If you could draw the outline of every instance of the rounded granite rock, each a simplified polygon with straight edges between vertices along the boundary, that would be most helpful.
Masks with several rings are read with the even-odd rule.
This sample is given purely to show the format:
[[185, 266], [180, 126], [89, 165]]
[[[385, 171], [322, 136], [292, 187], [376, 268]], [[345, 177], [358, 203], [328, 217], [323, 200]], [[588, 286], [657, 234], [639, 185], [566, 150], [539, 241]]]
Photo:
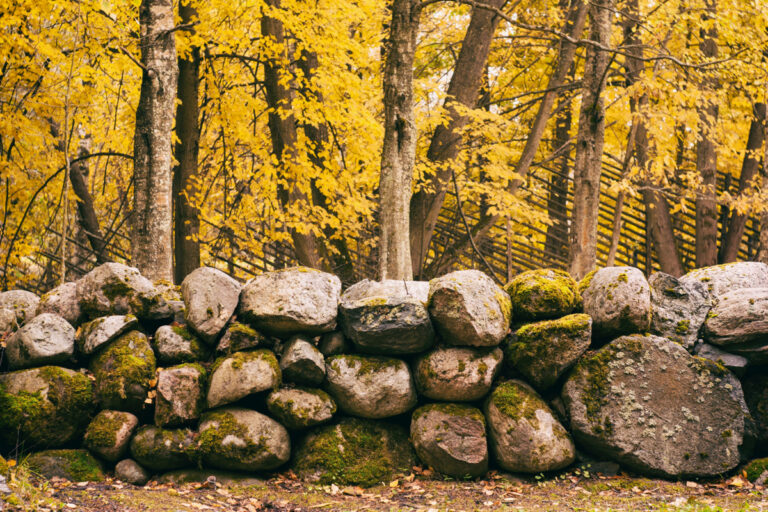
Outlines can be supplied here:
[[500, 348], [490, 349], [483, 349], [451, 347], [441, 347], [418, 358], [414, 366], [414, 377], [417, 390], [419, 394], [434, 400], [467, 402], [479, 400], [490, 391], [493, 381], [500, 371], [503, 357], [503, 353]]
[[650, 287], [642, 271], [633, 267], [619, 266], [599, 269], [592, 276], [582, 295], [584, 312], [592, 318], [592, 326], [593, 338], [603, 341], [608, 341], [621, 335], [646, 332], [650, 329], [651, 315], [651, 300]]
[[64, 363], [73, 356], [75, 344], [75, 330], [64, 318], [45, 312], [29, 321], [7, 339], [7, 346], [5, 350], [9, 365], [13, 369], [19, 369], [54, 364]]
[[128, 449], [130, 441], [139, 423], [138, 417], [127, 412], [108, 410], [102, 410], [96, 415], [87, 428], [84, 438], [84, 446], [93, 453], [102, 459], [114, 463], [124, 456]]
[[181, 285], [181, 293], [185, 306], [185, 321], [189, 328], [206, 343], [213, 344], [230, 320], [238, 305], [241, 291], [241, 284], [220, 270], [208, 267], [199, 267], [186, 276]]
[[579, 301], [577, 285], [570, 275], [562, 270], [550, 269], [539, 269], [524, 272], [514, 277], [504, 288], [511, 298], [512, 310], [512, 315], [515, 321], [550, 319], [569, 314], [574, 311]]
[[337, 409], [335, 402], [326, 392], [318, 389], [294, 388], [284, 388], [271, 392], [267, 399], [267, 406], [270, 413], [281, 423], [290, 429], [302, 429], [328, 422], [332, 419]]
[[208, 409], [235, 402], [249, 395], [277, 388], [281, 382], [281, 372], [276, 357], [271, 351], [264, 349], [259, 349], [254, 351], [240, 352], [218, 359], [211, 370], [207, 395]]

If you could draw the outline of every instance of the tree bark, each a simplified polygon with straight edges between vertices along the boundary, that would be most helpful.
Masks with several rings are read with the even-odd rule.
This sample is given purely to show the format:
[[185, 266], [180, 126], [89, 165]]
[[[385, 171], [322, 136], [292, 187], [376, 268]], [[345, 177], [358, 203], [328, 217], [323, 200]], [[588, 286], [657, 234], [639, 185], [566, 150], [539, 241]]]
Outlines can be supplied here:
[[[451, 176], [452, 162], [460, 152], [461, 136], [458, 132], [468, 123], [468, 117], [460, 114], [454, 105], [458, 104], [470, 108], [475, 107], [483, 78], [495, 30], [500, 20], [492, 11], [482, 8], [474, 8], [450, 82], [444, 106], [448, 114], [447, 122], [438, 126], [433, 134], [427, 154], [428, 159], [437, 164], [433, 174], [429, 176], [424, 184], [412, 197], [410, 203], [410, 235], [411, 253], [414, 275], [420, 277], [441, 208], [444, 202]], [[490, 0], [485, 3], [493, 8], [501, 8], [508, 0]]]
[[568, 98], [560, 114], [556, 117], [554, 147], [552, 151], [561, 153], [556, 160], [557, 173], [551, 173], [549, 184], [549, 192], [547, 204], [548, 215], [552, 224], [547, 227], [545, 242], [545, 253], [560, 257], [567, 257], [568, 223], [567, 201], [568, 179], [570, 168], [569, 156], [570, 132], [572, 121], [571, 99]]
[[[583, 82], [582, 104], [580, 109], [574, 168], [574, 202], [569, 240], [570, 244], [569, 270], [575, 279], [581, 279], [597, 265], [597, 234], [600, 180], [605, 130], [605, 101], [602, 93], [605, 86], [609, 59], [609, 52], [590, 45], [587, 50]], [[590, 8], [590, 39], [606, 47], [610, 45], [610, 30], [611, 4], [610, 0], [596, 0]]]
[[[716, 127], [718, 115], [718, 107], [716, 102], [707, 99], [700, 110], [699, 115], [701, 126], [699, 132], [699, 140], [696, 163], [698, 172], [701, 178], [701, 190], [697, 193], [696, 206], [696, 263], [697, 267], [716, 265], [718, 256], [717, 243], [717, 227], [716, 176], [717, 166], [716, 143]], [[705, 58], [712, 59], [718, 57], [717, 34], [717, 28], [713, 27], [707, 30], [702, 29], [702, 39], [700, 50]], [[713, 19], [716, 14], [716, 0], [707, 0], [707, 6], [705, 18]], [[716, 80], [708, 77], [703, 85], [703, 90], [712, 94], [717, 86]]]
[[[72, 164], [70, 168], [70, 182], [77, 197], [77, 222], [80, 229], [78, 231], [82, 233], [92, 249], [96, 262], [100, 264], [109, 260], [106, 250], [106, 244], [100, 229], [99, 221], [95, 211], [93, 199], [88, 189], [88, 166], [83, 160]], [[81, 144], [78, 149], [78, 158], [86, 156], [89, 152], [87, 144]], [[79, 248], [75, 252], [78, 256], [78, 265], [90, 258]], [[79, 233], [76, 238], [81, 239]]]
[[152, 280], [161, 279], [173, 281], [172, 223], [172, 135], [178, 71], [175, 41], [173, 3], [169, 0], [142, 0], [140, 7], [140, 36], [141, 62], [143, 69], [140, 96], [136, 114], [136, 123], [134, 139], [134, 198], [132, 244], [132, 261], [142, 274]]
[[392, 15], [389, 38], [385, 46], [386, 55], [383, 77], [385, 128], [382, 152], [379, 191], [380, 196], [379, 213], [380, 234], [379, 249], [379, 274], [381, 279], [398, 279], [409, 280], [413, 277], [409, 237], [409, 211], [417, 134], [414, 119], [413, 90], [413, 64], [419, 20], [419, 12], [416, 0], [393, 0], [391, 5]]
[[[174, 148], [175, 159], [178, 163], [173, 170], [173, 193], [175, 212], [174, 223], [175, 283], [180, 284], [187, 275], [200, 266], [200, 244], [196, 239], [200, 228], [199, 211], [193, 199], [197, 192], [195, 181], [198, 174], [198, 157], [200, 133], [199, 118], [199, 80], [200, 51], [198, 47], [192, 47], [189, 55], [178, 59], [179, 70], [178, 89], [177, 95], [180, 102], [176, 109], [176, 132], [178, 140]], [[182, 25], [190, 23], [197, 13], [188, 1], [180, 4], [179, 11]]]
[[[753, 106], [753, 118], [751, 122], [739, 182], [739, 197], [754, 189], [754, 180], [759, 171], [760, 160], [759, 153], [765, 144], [766, 118], [766, 104], [756, 102]], [[721, 244], [721, 250], [718, 263], [726, 263], [736, 261], [748, 218], [747, 214], [739, 213], [734, 209], [727, 224], [727, 232]]]

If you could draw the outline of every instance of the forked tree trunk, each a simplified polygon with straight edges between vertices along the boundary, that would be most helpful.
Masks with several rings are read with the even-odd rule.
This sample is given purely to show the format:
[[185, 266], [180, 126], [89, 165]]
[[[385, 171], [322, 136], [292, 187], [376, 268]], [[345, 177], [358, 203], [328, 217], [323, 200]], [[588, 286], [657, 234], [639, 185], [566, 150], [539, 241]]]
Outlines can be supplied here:
[[134, 198], [132, 242], [132, 261], [142, 274], [152, 280], [161, 279], [173, 281], [172, 223], [172, 135], [178, 71], [175, 41], [173, 4], [171, 0], [142, 0], [140, 7], [140, 45], [143, 70], [140, 95], [136, 115], [134, 142]]
[[382, 152], [379, 191], [380, 198], [379, 211], [380, 236], [379, 245], [379, 274], [381, 279], [396, 279], [411, 280], [413, 275], [409, 236], [409, 211], [417, 134], [414, 120], [413, 89], [413, 66], [419, 13], [416, 0], [393, 0], [391, 5], [392, 15], [389, 37], [385, 46], [386, 54], [383, 77], [385, 128]]

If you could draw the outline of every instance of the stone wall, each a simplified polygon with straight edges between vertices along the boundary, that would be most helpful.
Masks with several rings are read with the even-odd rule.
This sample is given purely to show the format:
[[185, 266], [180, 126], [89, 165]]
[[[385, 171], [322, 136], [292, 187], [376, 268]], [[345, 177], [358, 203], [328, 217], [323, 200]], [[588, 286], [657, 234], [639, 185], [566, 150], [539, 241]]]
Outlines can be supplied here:
[[132, 268], [110, 262], [40, 298], [23, 290], [0, 293], [0, 325], [5, 347], [0, 364], [0, 454], [32, 454], [29, 463], [44, 475], [94, 481], [108, 472], [125, 481], [141, 485], [154, 475], [169, 481], [217, 474], [219, 479], [238, 479], [288, 469], [313, 482], [365, 485], [386, 481], [418, 462], [456, 478], [482, 476], [490, 467], [516, 473], [543, 474], [588, 461], [611, 461], [640, 474], [677, 478], [708, 477], [731, 472], [753, 456], [768, 453], [768, 265], [743, 263], [700, 269], [679, 279], [659, 273], [647, 280], [637, 268], [602, 268], [578, 284], [562, 271], [542, 270], [522, 273], [502, 289], [476, 269], [454, 272], [429, 282], [363, 281], [342, 291], [338, 277], [303, 267], [265, 273], [243, 284], [213, 268], [199, 268], [178, 287], [149, 281]]

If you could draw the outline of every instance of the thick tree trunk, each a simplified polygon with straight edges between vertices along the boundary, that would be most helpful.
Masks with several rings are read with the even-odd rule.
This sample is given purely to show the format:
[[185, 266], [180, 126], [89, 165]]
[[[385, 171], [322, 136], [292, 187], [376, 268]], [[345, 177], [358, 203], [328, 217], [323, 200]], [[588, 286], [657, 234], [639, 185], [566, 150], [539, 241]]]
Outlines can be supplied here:
[[[699, 130], [699, 140], [696, 163], [698, 172], [701, 178], [701, 190], [697, 193], [696, 206], [696, 263], [697, 267], [709, 266], [717, 263], [718, 252], [717, 247], [718, 222], [716, 192], [716, 177], [717, 166], [716, 143], [716, 128], [718, 116], [718, 107], [716, 102], [706, 99], [699, 113], [701, 126]], [[705, 58], [711, 59], [718, 56], [717, 29], [713, 27], [708, 30], [702, 30], [702, 40], [700, 49]], [[716, 0], [707, 0], [707, 12], [705, 16], [712, 18], [716, 15]], [[718, 85], [714, 79], [708, 78], [702, 88], [711, 95]]]
[[419, 13], [416, 0], [393, 0], [391, 5], [392, 15], [389, 38], [386, 44], [386, 55], [383, 77], [385, 128], [382, 152], [379, 191], [380, 197], [379, 214], [380, 232], [379, 251], [379, 273], [381, 279], [400, 279], [409, 280], [413, 277], [409, 237], [409, 210], [417, 134], [414, 119], [413, 90], [413, 64], [419, 20]]
[[[178, 105], [176, 111], [176, 132], [178, 139], [174, 149], [174, 156], [178, 163], [174, 170], [173, 192], [175, 212], [174, 223], [175, 283], [180, 284], [187, 275], [200, 266], [200, 246], [196, 238], [199, 232], [199, 211], [193, 199], [197, 191], [195, 182], [198, 172], [198, 158], [200, 131], [198, 98], [200, 81], [199, 76], [200, 52], [198, 47], [193, 47], [188, 56], [179, 58]], [[180, 3], [179, 10], [182, 24], [190, 23], [197, 13], [189, 3]]]
[[[751, 123], [739, 181], [739, 196], [754, 190], [754, 182], [759, 170], [760, 160], [759, 155], [764, 146], [766, 126], [766, 105], [762, 103], [754, 103], [753, 112], [754, 117]], [[748, 218], [747, 214], [739, 213], [734, 209], [727, 224], [727, 232], [722, 242], [719, 263], [726, 263], [736, 261]]]
[[[570, 248], [569, 271], [577, 279], [581, 279], [597, 265], [597, 228], [601, 172], [605, 130], [605, 108], [603, 94], [609, 61], [609, 52], [590, 45], [587, 50], [583, 82], [582, 106], [580, 110], [574, 167], [574, 203], [569, 241]], [[595, 0], [590, 9], [590, 38], [604, 47], [610, 45], [610, 32], [611, 4], [610, 0]]]
[[173, 280], [172, 222], [172, 135], [178, 71], [175, 41], [173, 4], [171, 0], [142, 0], [140, 7], [140, 43], [143, 71], [140, 96], [136, 114], [136, 123], [134, 139], [134, 198], [132, 244], [132, 263], [149, 279]]
[[[280, 110], [289, 110], [292, 99], [291, 91], [285, 82], [285, 72], [279, 58], [267, 58], [264, 63], [265, 88], [267, 103], [270, 109], [268, 120], [274, 153], [283, 169], [294, 166], [296, 159], [296, 146], [297, 136], [294, 116], [290, 114], [280, 115]], [[316, 268], [322, 268], [316, 237], [311, 233], [301, 233], [291, 228], [291, 234], [297, 259], [301, 265]], [[286, 54], [284, 29], [282, 21], [264, 15], [261, 20], [261, 29], [263, 37], [272, 39], [277, 48]], [[310, 200], [293, 184], [294, 178], [283, 177], [280, 181], [288, 181], [287, 185], [278, 184], [278, 196], [283, 207], [297, 203], [311, 206]], [[280, 8], [280, 0], [267, 0], [267, 5], [274, 8]]]
[[[448, 189], [453, 161], [460, 152], [461, 136], [458, 132], [467, 124], [468, 118], [460, 114], [453, 105], [456, 103], [471, 108], [475, 106], [483, 79], [492, 40], [500, 18], [488, 9], [474, 8], [449, 85], [445, 105], [448, 115], [447, 122], [438, 126], [433, 134], [427, 154], [429, 160], [436, 163], [434, 172], [410, 200], [410, 241], [414, 275], [421, 276], [424, 261], [427, 256], [434, 229]], [[501, 8], [507, 0], [489, 0], [486, 4], [495, 8]]]

